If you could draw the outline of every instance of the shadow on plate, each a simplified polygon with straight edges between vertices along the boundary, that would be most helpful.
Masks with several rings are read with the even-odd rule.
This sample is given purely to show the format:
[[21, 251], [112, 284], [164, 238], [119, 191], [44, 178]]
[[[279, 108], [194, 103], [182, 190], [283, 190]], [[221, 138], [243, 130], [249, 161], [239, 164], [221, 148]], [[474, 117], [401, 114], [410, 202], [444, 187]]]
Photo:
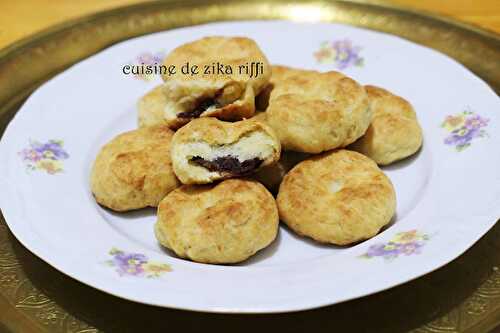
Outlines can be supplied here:
[[[321, 243], [310, 238], [309, 237], [300, 235], [290, 229], [290, 227], [283, 222], [280, 221], [281, 228], [286, 230], [290, 236], [298, 241], [304, 242], [313, 247], [327, 249], [348, 249], [354, 247], [363, 243], [369, 240], [369, 239], [350, 244], [344, 246], [324, 243]], [[392, 227], [397, 222], [398, 217], [396, 212], [388, 224], [382, 227], [378, 233], [374, 237], [384, 232]]]
[[120, 212], [114, 211], [106, 207], [99, 205], [95, 203], [96, 208], [103, 217], [107, 220], [106, 215], [105, 217], [104, 212], [117, 218], [132, 219], [136, 219], [144, 217], [156, 216], [157, 208], [155, 207], [148, 207], [124, 212]]
[[280, 221], [280, 227], [283, 229], [287, 230], [288, 234], [293, 238], [298, 241], [304, 242], [313, 247], [321, 248], [326, 249], [336, 249], [349, 248], [355, 245], [343, 246], [339, 246], [331, 244], [321, 243], [314, 240], [308, 237], [300, 235], [290, 229], [290, 227], [284, 223], [285, 222]]

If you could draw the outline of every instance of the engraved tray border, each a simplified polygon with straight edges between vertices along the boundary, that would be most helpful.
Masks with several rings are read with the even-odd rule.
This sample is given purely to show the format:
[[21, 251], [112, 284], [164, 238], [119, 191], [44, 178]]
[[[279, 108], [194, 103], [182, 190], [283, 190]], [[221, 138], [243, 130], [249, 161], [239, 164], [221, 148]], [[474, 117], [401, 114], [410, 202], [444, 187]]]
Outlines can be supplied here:
[[[291, 314], [265, 315], [238, 315], [207, 314], [157, 308], [122, 300], [81, 284], [50, 267], [23, 247], [11, 234], [0, 215], [0, 331], [4, 329], [16, 332], [78, 332], [158, 330], [167, 326], [171, 329], [221, 329], [220, 319], [224, 320], [224, 328], [235, 330], [277, 329], [290, 328], [313, 330], [335, 329], [344, 332], [364, 329], [376, 332], [390, 331], [437, 332], [485, 332], [500, 324], [500, 226], [496, 226], [466, 253], [448, 265], [416, 280], [384, 292], [328, 307]], [[491, 85], [496, 92], [500, 93], [500, 35], [451, 19], [425, 14], [377, 1], [227, 1], [223, 3], [211, 0], [199, 1], [188, 0], [145, 3], [111, 10], [63, 23], [24, 39], [0, 51], [0, 129], [2, 133], [9, 121], [29, 94], [42, 83], [74, 63], [118, 41], [153, 32], [212, 21], [262, 19], [300, 19], [297, 14], [310, 21], [329, 21], [353, 25], [394, 34], [445, 53], [462, 63]]]

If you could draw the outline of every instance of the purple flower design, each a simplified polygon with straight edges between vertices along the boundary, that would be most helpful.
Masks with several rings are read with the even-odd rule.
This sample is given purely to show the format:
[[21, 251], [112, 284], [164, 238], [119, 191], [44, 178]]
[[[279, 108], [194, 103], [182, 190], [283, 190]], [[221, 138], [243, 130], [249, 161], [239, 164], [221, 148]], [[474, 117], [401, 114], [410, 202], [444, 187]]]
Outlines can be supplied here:
[[69, 157], [69, 154], [63, 150], [61, 142], [51, 140], [44, 144], [37, 142], [33, 142], [31, 146], [34, 151], [38, 154], [44, 158], [49, 158], [55, 160], [61, 159], [65, 159]]
[[386, 244], [375, 244], [370, 246], [367, 251], [365, 255], [368, 257], [372, 257], [381, 256], [387, 259], [392, 258], [394, 258], [398, 256], [398, 250], [394, 244], [390, 242]]
[[69, 154], [63, 149], [63, 140], [49, 140], [49, 142], [43, 143], [36, 141], [30, 141], [29, 147], [21, 150], [18, 154], [25, 164], [28, 170], [43, 170], [50, 174], [55, 174], [63, 171], [63, 165], [62, 160], [69, 158]]
[[134, 74], [134, 78], [146, 81], [150, 81], [154, 79], [156, 75], [159, 71], [155, 70], [154, 66], [160, 66], [166, 54], [162, 51], [154, 53], [150, 52], [144, 52], [138, 55], [129, 65], [132, 66], [132, 74]]
[[478, 115], [471, 113], [471, 116], [466, 119], [465, 123], [465, 127], [469, 129], [479, 129], [488, 125], [489, 119], [483, 118]]
[[461, 151], [470, 146], [472, 141], [477, 138], [487, 137], [488, 135], [484, 128], [488, 125], [489, 119], [480, 116], [469, 110], [467, 110], [452, 116], [447, 116], [441, 124], [442, 129], [443, 128], [450, 133], [443, 141], [447, 145], [454, 146], [457, 151]]
[[128, 254], [121, 251], [115, 251], [114, 258], [113, 260], [116, 267], [116, 271], [122, 276], [127, 274], [132, 275], [139, 275], [144, 273], [142, 265], [147, 262], [147, 258], [143, 254], [133, 253]]
[[455, 145], [459, 149], [463, 149], [469, 145], [473, 138], [480, 136], [480, 131], [477, 129], [470, 129], [466, 127], [462, 127], [462, 128], [452, 131], [450, 135], [445, 138], [444, 143], [448, 145]]
[[397, 233], [388, 243], [380, 243], [371, 245], [364, 254], [359, 257], [367, 259], [377, 257], [381, 257], [387, 260], [392, 260], [402, 255], [408, 256], [420, 253], [422, 248], [430, 237], [428, 235], [420, 233], [416, 230], [412, 230], [410, 231]]
[[399, 254], [409, 255], [416, 254], [420, 254], [421, 250], [421, 249], [424, 245], [424, 242], [420, 241], [414, 241], [414, 242], [403, 244], [399, 244], [397, 245]]
[[113, 258], [107, 261], [106, 264], [110, 266], [115, 267], [115, 271], [121, 276], [134, 276], [152, 278], [161, 276], [163, 273], [171, 271], [170, 265], [152, 262], [144, 254], [136, 253], [128, 253], [118, 249], [112, 248], [109, 253]]
[[136, 62], [137, 64], [146, 65], [157, 65], [162, 63], [164, 57], [164, 53], [162, 52], [158, 52], [154, 54], [150, 52], [145, 52], [140, 54], [140, 55], [136, 57]]
[[359, 54], [361, 50], [361, 47], [353, 45], [349, 39], [345, 39], [343, 40], [337, 40], [332, 42], [326, 41], [321, 43], [318, 51], [314, 52], [314, 56], [319, 64], [324, 64], [333, 63], [338, 69], [342, 70], [347, 68], [351, 66], [363, 66], [364, 60]]

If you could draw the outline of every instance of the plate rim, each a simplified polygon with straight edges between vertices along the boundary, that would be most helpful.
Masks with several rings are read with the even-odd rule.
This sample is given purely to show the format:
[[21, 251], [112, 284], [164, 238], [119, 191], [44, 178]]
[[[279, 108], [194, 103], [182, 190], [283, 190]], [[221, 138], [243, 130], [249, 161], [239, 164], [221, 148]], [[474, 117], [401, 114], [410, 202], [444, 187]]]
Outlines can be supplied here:
[[[147, 304], [190, 310], [208, 312], [256, 313], [274, 313], [298, 311], [307, 309], [311, 309], [332, 304], [332, 300], [321, 302], [317, 302], [317, 305], [298, 305], [295, 307], [288, 306], [286, 310], [279, 309], [279, 307], [272, 309], [276, 306], [270, 306], [266, 308], [253, 309], [249, 307], [246, 309], [235, 307], [234, 310], [222, 307], [215, 306], [208, 310], [205, 308], [197, 308], [197, 306], [192, 306], [188, 307], [169, 305], [140, 300], [123, 296], [102, 288], [88, 282], [81, 277], [77, 277], [73, 274], [63, 271], [67, 275], [84, 283], [92, 287], [113, 295]], [[423, 274], [418, 274], [409, 278], [408, 277], [404, 278], [404, 282], [391, 282], [384, 287], [380, 288], [375, 291], [368, 292], [354, 293], [354, 296], [344, 296], [334, 303], [340, 302], [370, 294], [396, 286], [414, 279], [430, 272], [440, 267], [456, 258], [477, 242], [477, 240], [485, 234], [485, 232], [477, 236], [473, 242], [468, 245], [465, 249], [461, 249], [458, 253], [447, 255], [445, 260], [439, 260], [440, 264], [435, 265], [431, 268], [426, 268]], [[19, 238], [19, 234], [10, 226], [9, 226], [13, 232], [23, 245], [28, 248], [33, 248], [33, 246], [28, 247], [26, 242]], [[55, 268], [59, 267], [54, 262], [41, 257], [35, 253], [35, 254]], [[498, 215], [497, 211], [487, 213], [489, 215]], [[495, 224], [488, 222], [489, 226], [488, 230]], [[455, 66], [462, 66], [458, 63], [453, 61]], [[405, 41], [405, 43], [416, 45], [417, 44]], [[6, 150], [8, 146], [4, 143], [3, 146]], [[430, 52], [439, 53], [432, 50], [428, 51]], [[490, 88], [486, 85], [484, 89], [488, 89]], [[477, 78], [472, 72], [472, 77]], [[246, 21], [236, 23], [246, 23]], [[370, 31], [366, 29], [361, 29], [365, 31]], [[389, 36], [390, 38], [394, 38], [394, 36]], [[448, 56], [444, 55], [444, 57], [449, 58]], [[378, 34], [380, 32], [374, 32]]]
[[[83, 17], [78, 19], [74, 19], [63, 24], [59, 24], [51, 27], [40, 32], [34, 35], [27, 37], [4, 48], [0, 52], [1, 57], [0, 58], [0, 66], [2, 65], [1, 60], [5, 55], [4, 51], [11, 51], [10, 48], [15, 49], [18, 43], [23, 44], [22, 42], [30, 41], [39, 34], [49, 32], [53, 29], [58, 30], [58, 25], [64, 25], [74, 22], [72, 21], [77, 21], [81, 20], [84, 21], [85, 17]], [[486, 32], [488, 34], [493, 34], [493, 38], [498, 41], [500, 41], [500, 35], [488, 31], [481, 28], [475, 27], [474, 25], [463, 23], [457, 20], [448, 18], [443, 18], [436, 15], [427, 15], [421, 11], [414, 10], [423, 16], [437, 16], [442, 22], [448, 23], [444, 21], [457, 21], [461, 27], [466, 26], [471, 26], [475, 30]], [[25, 94], [27, 95], [34, 88], [33, 87], [29, 88], [20, 89], [14, 96], [17, 98], [22, 99], [23, 97], [19, 95]], [[10, 103], [8, 108], [4, 105], [0, 110], [7, 110], [15, 107], [15, 104], [19, 104], [19, 100], [14, 103]], [[118, 11], [122, 8], [117, 8], [112, 10], [108, 10], [107, 12]], [[400, 7], [398, 6], [386, 5], [385, 8]], [[359, 2], [364, 3], [367, 1], [343, 1], [346, 2]], [[495, 87], [497, 92], [500, 89], [497, 86], [493, 86], [494, 89]], [[480, 75], [478, 75], [483, 81], [485, 79]], [[89, 16], [99, 16], [94, 14], [95, 15], [86, 15]], [[74, 26], [72, 25], [68, 28], [73, 28]], [[3, 111], [0, 111], [3, 117]], [[46, 82], [46, 79], [41, 80]], [[126, 7], [132, 7], [131, 5]], [[63, 70], [58, 70], [59, 72]], [[9, 98], [9, 103], [11, 100]], [[47, 37], [51, 37], [51, 35]], [[15, 97], [10, 96], [13, 98]], [[2, 133], [3, 136], [3, 130]], [[132, 5], [135, 6], [137, 5]], [[98, 13], [101, 14], [103, 13]]]

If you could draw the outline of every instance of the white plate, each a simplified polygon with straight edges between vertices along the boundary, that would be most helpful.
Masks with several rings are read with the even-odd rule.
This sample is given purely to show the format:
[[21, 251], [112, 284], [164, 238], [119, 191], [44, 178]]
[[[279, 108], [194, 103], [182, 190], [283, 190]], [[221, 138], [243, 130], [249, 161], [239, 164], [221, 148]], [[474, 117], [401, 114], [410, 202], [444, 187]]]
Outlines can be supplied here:
[[[276, 21], [258, 22], [254, 21], [204, 25], [163, 32], [120, 43], [72, 67], [45, 84], [30, 97], [7, 128], [0, 145], [1, 207], [7, 222], [14, 235], [32, 252], [62, 272], [84, 283], [111, 294], [142, 303], [175, 308], [215, 312], [280, 312], [307, 309], [335, 303], [383, 290], [423, 275], [447, 263], [461, 254], [491, 228], [500, 216], [500, 100], [489, 87], [464, 67], [442, 54], [393, 36], [336, 24], [300, 24]], [[124, 65], [158, 58], [183, 43], [205, 35], [246, 35], [256, 40], [272, 63], [324, 70], [338, 69], [362, 83], [380, 85], [408, 99], [414, 105], [424, 131], [424, 146], [418, 156], [384, 169], [395, 185], [398, 200], [397, 215], [393, 224], [377, 236], [355, 246], [344, 248], [322, 246], [296, 236], [283, 227], [274, 243], [249, 261], [237, 266], [220, 266], [200, 264], [178, 259], [160, 247], [152, 234], [156, 211], [149, 209], [127, 214], [115, 214], [101, 208], [95, 203], [89, 190], [89, 170], [99, 148], [117, 134], [136, 127], [136, 100], [160, 81], [158, 76], [125, 76], [122, 71]]]

